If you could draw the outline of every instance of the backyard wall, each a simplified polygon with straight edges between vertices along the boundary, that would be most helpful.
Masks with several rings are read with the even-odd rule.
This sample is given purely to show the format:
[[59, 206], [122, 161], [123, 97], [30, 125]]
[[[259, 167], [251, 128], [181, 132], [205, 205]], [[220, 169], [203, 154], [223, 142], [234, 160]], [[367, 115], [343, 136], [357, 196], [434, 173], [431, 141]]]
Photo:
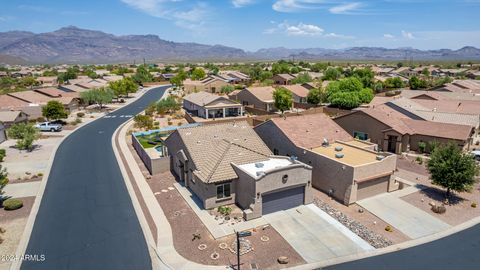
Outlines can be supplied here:
[[140, 158], [143, 162], [150, 173], [152, 175], [165, 172], [170, 170], [170, 159], [167, 155], [167, 157], [156, 158], [152, 159], [148, 154], [134, 135], [132, 133], [132, 143], [133, 147], [136, 151]]

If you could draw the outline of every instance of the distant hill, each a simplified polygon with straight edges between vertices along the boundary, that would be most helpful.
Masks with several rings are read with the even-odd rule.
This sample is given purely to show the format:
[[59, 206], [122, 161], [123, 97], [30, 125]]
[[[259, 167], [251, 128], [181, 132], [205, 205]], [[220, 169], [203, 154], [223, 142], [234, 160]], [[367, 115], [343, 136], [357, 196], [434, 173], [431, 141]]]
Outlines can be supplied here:
[[159, 61], [166, 60], [178, 61], [225, 60], [275, 60], [294, 57], [300, 60], [336, 60], [399, 60], [412, 58], [416, 60], [480, 60], [480, 50], [474, 47], [467, 47], [457, 50], [444, 49], [438, 50], [420, 50], [409, 48], [388, 49], [377, 47], [357, 47], [339, 50], [317, 48], [291, 49], [281, 47], [261, 49], [255, 52], [246, 52], [241, 49], [218, 45], [207, 45], [195, 43], [182, 43], [163, 40], [155, 35], [137, 35], [117, 36], [99, 31], [90, 30], [69, 26], [53, 32], [36, 34], [31, 32], [15, 31], [0, 33], [0, 55], [9, 56], [15, 59], [35, 63], [112, 63], [146, 59]]

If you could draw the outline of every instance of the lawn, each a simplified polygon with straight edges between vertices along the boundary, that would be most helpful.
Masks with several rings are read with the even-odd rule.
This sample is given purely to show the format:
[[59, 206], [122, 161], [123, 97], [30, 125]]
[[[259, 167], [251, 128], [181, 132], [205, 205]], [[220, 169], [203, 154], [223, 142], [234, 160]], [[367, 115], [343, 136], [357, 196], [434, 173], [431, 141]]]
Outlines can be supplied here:
[[[154, 134], [146, 135], [141, 135], [136, 137], [144, 149], [152, 148], [158, 146], [163, 145], [162, 137], [168, 136], [168, 133], [152, 133]], [[151, 144], [152, 141], [155, 144]]]

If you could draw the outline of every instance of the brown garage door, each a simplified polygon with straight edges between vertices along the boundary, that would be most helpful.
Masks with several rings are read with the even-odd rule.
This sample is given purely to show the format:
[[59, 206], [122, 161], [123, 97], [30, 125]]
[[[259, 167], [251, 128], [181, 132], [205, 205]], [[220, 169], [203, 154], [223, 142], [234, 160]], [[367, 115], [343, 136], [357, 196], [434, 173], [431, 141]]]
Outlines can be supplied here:
[[368, 181], [364, 182], [358, 184], [357, 193], [357, 200], [359, 200], [371, 197], [388, 191], [388, 184], [389, 176], [387, 177], [383, 177]]

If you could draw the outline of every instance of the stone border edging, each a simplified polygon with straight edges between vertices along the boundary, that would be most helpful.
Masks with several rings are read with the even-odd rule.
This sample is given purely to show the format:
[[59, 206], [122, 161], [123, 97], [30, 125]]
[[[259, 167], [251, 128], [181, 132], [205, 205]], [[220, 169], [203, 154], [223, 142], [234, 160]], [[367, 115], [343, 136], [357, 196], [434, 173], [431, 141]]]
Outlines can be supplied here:
[[[46, 188], [47, 183], [49, 179], [49, 175], [58, 149], [63, 142], [72, 134], [84, 127], [102, 118], [102, 116], [81, 126], [69, 133], [64, 136], [61, 140], [54, 148], [50, 156], [48, 163], [33, 205], [31, 210], [20, 240], [15, 253], [16, 257], [20, 257], [25, 254], [33, 229], [34, 224], [39, 210], [42, 198]], [[22, 262], [21, 260], [14, 260], [10, 266], [10, 270], [18, 270], [21, 268]], [[149, 88], [145, 88], [140, 91], [140, 95], [136, 96], [131, 103], [137, 99], [141, 97], [150, 90], [158, 87], [153, 87]], [[126, 105], [115, 109], [109, 112], [109, 114], [124, 107], [130, 105], [126, 103]]]

